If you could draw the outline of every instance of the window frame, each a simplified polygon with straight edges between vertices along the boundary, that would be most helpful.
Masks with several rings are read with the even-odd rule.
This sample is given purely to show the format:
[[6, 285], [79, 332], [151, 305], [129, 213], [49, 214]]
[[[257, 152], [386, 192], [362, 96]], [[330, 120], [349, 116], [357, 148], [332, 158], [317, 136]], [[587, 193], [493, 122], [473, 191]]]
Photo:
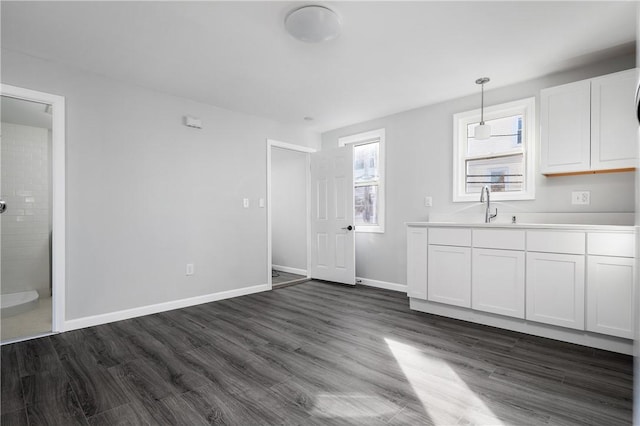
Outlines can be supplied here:
[[[382, 128], [348, 136], [338, 138], [338, 147], [344, 147], [350, 145], [352, 149], [355, 146], [376, 142], [379, 144], [378, 159], [378, 167], [379, 177], [377, 183], [377, 197], [378, 205], [377, 207], [378, 225], [355, 225], [355, 209], [354, 212], [354, 219], [355, 231], [359, 233], [385, 233], [385, 163], [386, 159], [385, 154], [385, 129]], [[353, 163], [352, 165], [352, 174], [353, 172]], [[355, 190], [354, 192], [354, 201], [355, 199]], [[354, 181], [354, 189], [356, 187]]]
[[[535, 194], [536, 124], [535, 97], [531, 97], [483, 108], [485, 121], [513, 115], [522, 114], [524, 119], [523, 127], [523, 151], [525, 171], [523, 175], [524, 181], [524, 190], [516, 192], [493, 192], [491, 196], [492, 200], [504, 201], [531, 200], [535, 199]], [[466, 174], [465, 160], [473, 158], [486, 158], [490, 156], [466, 156], [467, 148], [467, 125], [476, 122], [480, 122], [481, 110], [477, 109], [453, 114], [453, 153], [452, 188], [453, 202], [470, 202], [479, 200], [479, 193], [469, 194], [465, 192], [465, 178]], [[504, 153], [504, 157], [511, 154], [513, 153]]]

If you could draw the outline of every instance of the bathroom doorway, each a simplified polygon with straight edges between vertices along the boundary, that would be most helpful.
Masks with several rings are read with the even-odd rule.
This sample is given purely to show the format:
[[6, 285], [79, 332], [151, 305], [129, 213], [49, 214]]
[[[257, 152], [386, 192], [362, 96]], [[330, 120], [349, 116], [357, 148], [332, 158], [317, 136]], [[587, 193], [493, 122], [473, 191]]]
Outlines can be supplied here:
[[0, 211], [0, 300], [1, 304], [0, 339], [2, 344], [38, 337], [62, 330], [63, 314], [62, 297], [64, 273], [64, 251], [59, 251], [64, 244], [64, 192], [64, 98], [10, 86], [2, 85], [0, 118], [1, 124], [0, 149]]
[[309, 246], [308, 242], [309, 228], [309, 156], [313, 149], [275, 141], [267, 140], [268, 160], [268, 239], [269, 243], [268, 254], [270, 269], [268, 273], [268, 281], [272, 288], [282, 287], [306, 281], [310, 278], [309, 271]]

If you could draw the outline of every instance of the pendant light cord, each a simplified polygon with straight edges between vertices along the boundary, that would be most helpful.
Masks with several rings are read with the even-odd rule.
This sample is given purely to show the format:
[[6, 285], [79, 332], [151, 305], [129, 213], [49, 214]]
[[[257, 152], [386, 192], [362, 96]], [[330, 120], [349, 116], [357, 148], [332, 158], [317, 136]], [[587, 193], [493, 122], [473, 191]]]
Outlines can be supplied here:
[[484, 95], [484, 81], [481, 85], [481, 120], [480, 124], [482, 125], [486, 124], [484, 122], [483, 113]]

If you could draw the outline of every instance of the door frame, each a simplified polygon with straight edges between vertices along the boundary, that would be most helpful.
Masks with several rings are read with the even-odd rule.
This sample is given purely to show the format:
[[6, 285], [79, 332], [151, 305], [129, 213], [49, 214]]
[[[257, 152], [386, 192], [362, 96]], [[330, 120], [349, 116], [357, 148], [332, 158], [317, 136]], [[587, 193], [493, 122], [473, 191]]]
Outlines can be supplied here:
[[269, 289], [272, 289], [272, 213], [271, 204], [272, 206], [272, 163], [272, 149], [277, 148], [304, 153], [306, 154], [306, 228], [307, 266], [307, 278], [311, 278], [310, 271], [310, 246], [309, 242], [310, 226], [310, 154], [316, 152], [316, 149], [288, 143], [270, 139], [266, 139], [267, 149], [267, 282]]
[[48, 104], [52, 105], [52, 144], [51, 153], [52, 169], [51, 173], [52, 183], [52, 243], [51, 247], [52, 269], [52, 333], [65, 331], [66, 257], [66, 216], [65, 205], [66, 201], [65, 144], [65, 97], [1, 83], [0, 95], [35, 102]]

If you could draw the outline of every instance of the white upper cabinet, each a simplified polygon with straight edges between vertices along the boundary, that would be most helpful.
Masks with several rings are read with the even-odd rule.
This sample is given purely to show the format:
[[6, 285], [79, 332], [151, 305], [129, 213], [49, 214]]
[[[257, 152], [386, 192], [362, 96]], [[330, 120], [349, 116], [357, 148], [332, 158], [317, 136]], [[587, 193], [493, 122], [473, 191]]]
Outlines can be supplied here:
[[638, 132], [635, 114], [635, 91], [637, 83], [637, 74], [635, 69], [593, 79], [591, 83], [591, 113], [592, 117], [591, 126], [591, 167], [595, 170], [614, 169], [636, 167], [637, 155], [637, 136]]
[[559, 173], [589, 170], [590, 166], [590, 81], [581, 81], [547, 89], [541, 90], [541, 173]]
[[635, 93], [637, 82], [637, 70], [633, 69], [596, 78], [541, 90], [541, 173], [548, 174], [571, 173], [622, 169], [635, 167], [637, 160], [637, 123], [635, 117]]

